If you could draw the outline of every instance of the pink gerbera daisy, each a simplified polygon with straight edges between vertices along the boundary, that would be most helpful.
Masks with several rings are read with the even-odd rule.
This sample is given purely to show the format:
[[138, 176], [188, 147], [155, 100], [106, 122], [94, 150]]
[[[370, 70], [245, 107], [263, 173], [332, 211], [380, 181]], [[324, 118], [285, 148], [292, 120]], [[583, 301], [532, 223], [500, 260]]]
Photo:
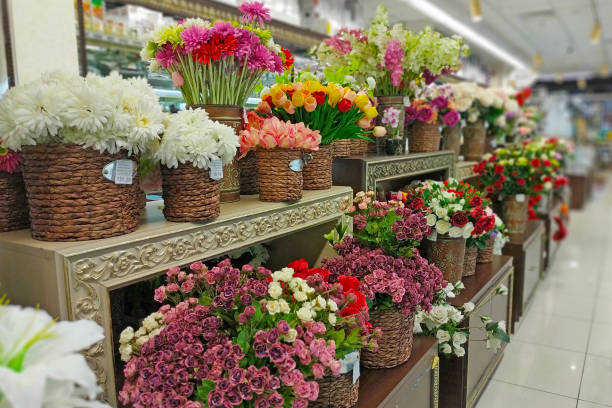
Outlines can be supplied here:
[[242, 14], [242, 21], [246, 24], [250, 24], [257, 19], [262, 26], [264, 20], [268, 21], [271, 19], [270, 16], [269, 9], [265, 7], [263, 3], [256, 1], [251, 2], [246, 2], [240, 5], [239, 9]]
[[6, 154], [2, 155], [2, 148], [0, 145], [0, 171], [4, 171], [10, 173], [14, 172], [20, 167], [21, 160], [18, 154], [10, 150]]

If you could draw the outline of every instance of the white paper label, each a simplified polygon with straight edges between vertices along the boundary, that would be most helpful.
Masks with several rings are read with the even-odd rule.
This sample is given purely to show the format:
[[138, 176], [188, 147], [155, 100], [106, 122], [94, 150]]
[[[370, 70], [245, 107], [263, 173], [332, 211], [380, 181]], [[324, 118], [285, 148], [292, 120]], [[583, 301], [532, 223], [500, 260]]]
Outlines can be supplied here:
[[[436, 242], [437, 240], [437, 231], [433, 230], [433, 231], [428, 237], [427, 235], [427, 239], [433, 242]], [[435, 225], [434, 227], [431, 228], [435, 228]]]
[[497, 140], [493, 139], [490, 143], [493, 148], [496, 148], [497, 146], [497, 142], [498, 144]]
[[354, 385], [359, 378], [360, 376], [360, 367], [359, 360], [358, 360], [354, 363], [353, 368], [353, 372], [352, 381]]
[[360, 375], [360, 371], [359, 364], [360, 366], [359, 352], [355, 351], [346, 354], [344, 358], [340, 360], [341, 364], [341, 368], [340, 373], [344, 374], [352, 371], [353, 384], [357, 381]]
[[524, 202], [525, 200], [525, 195], [523, 194], [517, 194], [516, 197], [516, 201], [519, 202]]
[[218, 158], [213, 158], [210, 163], [209, 173], [209, 177], [214, 180], [219, 180], [223, 178], [223, 168], [222, 161]]
[[115, 184], [132, 184], [133, 174], [133, 164], [132, 160], [116, 160], [114, 168], [114, 180]]

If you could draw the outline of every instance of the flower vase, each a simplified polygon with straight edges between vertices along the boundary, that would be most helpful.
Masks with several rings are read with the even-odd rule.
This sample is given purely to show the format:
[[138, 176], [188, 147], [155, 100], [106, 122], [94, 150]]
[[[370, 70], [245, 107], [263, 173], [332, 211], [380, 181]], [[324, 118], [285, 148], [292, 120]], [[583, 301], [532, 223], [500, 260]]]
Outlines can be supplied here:
[[334, 158], [343, 158], [351, 156], [351, 144], [350, 139], [341, 139], [339, 140], [334, 140], [331, 145], [332, 147], [332, 154]]
[[388, 155], [400, 155], [404, 154], [405, 147], [405, 143], [404, 139], [398, 139], [392, 138], [394, 139], [386, 139], [385, 152]]
[[[210, 119], [232, 127], [237, 134], [244, 129], [243, 114], [243, 109], [241, 106], [231, 105], [200, 104], [202, 105], [190, 105], [189, 108], [203, 108], [208, 114]], [[234, 202], [240, 200], [240, 170], [238, 162], [235, 158], [232, 162], [223, 166], [223, 177], [220, 181], [220, 198], [221, 202]]]
[[425, 238], [424, 241], [428, 260], [439, 268], [442, 273], [445, 280], [453, 283], [461, 280], [463, 273], [463, 268], [466, 244], [465, 238], [453, 238], [446, 234], [437, 234], [435, 242]]
[[25, 187], [21, 171], [10, 172], [0, 171], [0, 232], [4, 232], [29, 228], [29, 222], [28, 207]]
[[389, 368], [394, 367], [408, 361], [412, 352], [413, 340], [414, 314], [405, 314], [392, 305], [390, 308], [384, 310], [376, 309], [370, 309], [370, 322], [374, 327], [378, 327], [382, 330], [382, 335], [378, 342], [378, 350], [374, 352], [363, 348], [362, 352], [361, 361], [364, 367], [371, 368]]
[[[388, 143], [385, 141], [391, 139], [400, 139], [402, 143], [402, 147], [405, 143], [404, 138], [405, 110], [404, 103], [404, 97], [401, 95], [397, 95], [393, 96], [377, 96], [377, 105], [376, 107], [379, 114], [376, 120], [378, 125], [386, 128], [388, 134], [384, 137], [377, 137], [375, 141], [377, 154], [381, 155], [388, 154], [403, 154], [404, 150], [403, 146], [401, 153], [389, 153]], [[387, 109], [394, 109], [398, 110], [398, 122], [395, 127], [388, 123], [383, 123], [384, 114]], [[397, 143], [393, 142], [394, 146]], [[398, 151], [396, 148], [394, 151]]]
[[303, 180], [303, 190], [322, 190], [332, 188], [332, 147], [329, 145], [320, 145], [318, 151], [304, 151], [304, 162], [305, 162], [302, 174]]
[[259, 184], [259, 199], [262, 201], [277, 202], [288, 201], [295, 201], [301, 199], [302, 195], [303, 179], [302, 169], [303, 165], [303, 151], [296, 149], [274, 148], [272, 149], [258, 149], [255, 151], [257, 160]]
[[465, 277], [474, 275], [476, 272], [476, 267], [478, 252], [478, 248], [475, 243], [471, 246], [466, 246], [464, 256], [463, 272], [462, 276]]
[[[341, 360], [342, 364], [342, 368], [339, 376], [326, 375], [322, 378], [316, 380], [319, 386], [319, 392], [317, 400], [309, 403], [309, 407], [320, 408], [350, 408], [357, 404], [359, 389], [359, 379], [353, 383], [353, 366], [360, 363], [358, 352], [351, 352], [346, 355], [344, 359]], [[356, 359], [352, 357], [356, 355]]]
[[96, 150], [73, 144], [42, 144], [34, 146], [24, 146], [22, 150], [23, 164], [22, 171], [27, 193], [31, 220], [31, 233], [33, 238], [46, 241], [79, 241], [106, 238], [126, 234], [135, 230], [139, 221], [139, 200], [142, 195], [139, 185], [138, 173], [136, 171], [131, 184], [117, 184], [104, 176], [105, 166], [117, 160], [132, 160], [125, 150], [115, 154], [100, 153]]
[[193, 222], [204, 221], [218, 217], [220, 212], [220, 196], [219, 181], [210, 179], [208, 170], [199, 169], [190, 163], [180, 163], [177, 168], [169, 168], [163, 165], [161, 169], [162, 175], [164, 207], [163, 212], [166, 220], [176, 222]]
[[249, 151], [245, 156], [238, 160], [240, 179], [240, 193], [244, 195], [251, 195], [258, 194], [259, 190], [258, 181], [258, 176], [256, 155], [254, 151]]
[[462, 129], [460, 124], [450, 127], [445, 127], [442, 133], [442, 150], [451, 150], [455, 153], [456, 157], [460, 155], [461, 145], [461, 131]]
[[368, 146], [368, 141], [364, 139], [357, 138], [355, 139], [349, 139], [350, 141], [350, 155], [353, 156], [361, 156], [365, 154], [366, 154]]
[[409, 139], [410, 145], [409, 150], [411, 153], [424, 152], [432, 152], [439, 151], [440, 147], [440, 142], [441, 136], [438, 124], [432, 124], [416, 121], [410, 126], [410, 132]]
[[502, 203], [502, 218], [507, 228], [509, 237], [522, 237], [525, 231], [528, 217], [528, 205], [527, 198], [523, 195], [505, 196]]
[[463, 146], [465, 161], [480, 161], [484, 153], [485, 149], [486, 130], [484, 126], [484, 121], [479, 120], [473, 124], [469, 124], [463, 128], [464, 142]]
[[478, 249], [477, 261], [475, 262], [480, 263], [491, 263], [493, 258], [493, 251], [495, 239], [495, 237], [491, 236], [487, 239], [487, 245], [485, 249]]

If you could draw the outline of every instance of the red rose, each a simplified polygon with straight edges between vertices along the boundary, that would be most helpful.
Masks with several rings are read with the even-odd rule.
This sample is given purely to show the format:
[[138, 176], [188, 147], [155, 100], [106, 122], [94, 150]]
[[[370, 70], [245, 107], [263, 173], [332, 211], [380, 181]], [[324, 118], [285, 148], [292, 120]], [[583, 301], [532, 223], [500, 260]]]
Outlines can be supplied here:
[[501, 181], [497, 180], [495, 182], [494, 180], [494, 185], [497, 190], [501, 190], [503, 187], [503, 183]]
[[446, 180], [443, 181], [444, 186], [448, 186], [449, 182], [447, 178]]
[[367, 309], [367, 305], [365, 295], [361, 292], [357, 290], [351, 290], [347, 292], [347, 295], [350, 294], [354, 295], [355, 299], [355, 300], [350, 303], [350, 305], [354, 305], [358, 307], [360, 309]]
[[484, 216], [484, 211], [483, 209], [479, 207], [472, 210], [471, 215], [474, 220], [477, 220]]
[[504, 168], [504, 166], [500, 165], [495, 165], [494, 170], [495, 173], [497, 174], [501, 174], [503, 172]]
[[[479, 232], [475, 235], [479, 235], [492, 229], [492, 227], [490, 227], [490, 221], [488, 216], [484, 216], [477, 220], [475, 226], [475, 231]], [[493, 226], [495, 221], [493, 216]]]
[[468, 217], [467, 216], [464, 212], [457, 212], [450, 217], [450, 220], [452, 225], [460, 228], [465, 226], [469, 221]]
[[267, 96], [266, 96], [263, 100], [268, 103], [270, 107], [274, 106], [272, 99], [273, 98], [269, 95]]
[[415, 197], [413, 201], [411, 202], [409, 207], [413, 210], [418, 210], [422, 208], [424, 204], [424, 199], [420, 197]]
[[317, 103], [317, 105], [322, 105], [325, 101], [326, 95], [324, 91], [315, 91], [317, 92], [313, 92], [312, 95], [315, 99]]
[[358, 279], [352, 276], [341, 275], [337, 278], [338, 284], [339, 282], [342, 286], [344, 291], [348, 292], [352, 290], [358, 291], [360, 283]]
[[506, 181], [507, 179], [508, 178], [504, 175], [501, 175], [499, 179], [499, 181], [503, 182], [502, 183]]
[[536, 192], [539, 192], [543, 190], [543, 188], [542, 184], [536, 184], [533, 189], [535, 193]]
[[490, 157], [489, 162], [494, 162], [496, 160], [497, 156], [497, 155], [494, 154]]
[[539, 159], [537, 158], [535, 158], [531, 160], [531, 163], [532, 167], [539, 167], [540, 165], [541, 164]]
[[338, 104], [337, 107], [339, 111], [344, 113], [351, 109], [352, 105], [352, 103], [350, 100], [346, 99], [342, 99]]
[[475, 196], [470, 199], [470, 205], [474, 207], [478, 207], [482, 206], [482, 198], [479, 196]]
[[517, 185], [521, 186], [525, 185], [526, 181], [522, 178], [518, 178], [520, 179], [517, 179], [516, 184], [517, 182]]
[[319, 268], [312, 268], [308, 270], [307, 276], [318, 274], [322, 277], [324, 282], [327, 282], [330, 274], [331, 273], [327, 270]]
[[359, 307], [352, 303], [340, 311], [339, 316], [344, 317], [358, 314], [360, 311]]
[[551, 166], [551, 162], [549, 160], [546, 159], [542, 160], [542, 161], [544, 165], [544, 166], [549, 167]]
[[488, 191], [486, 192], [492, 193], [494, 191], [494, 187], [490, 185], [488, 186], [487, 186], [486, 190]]
[[303, 258], [290, 262], [287, 266], [293, 269], [295, 273], [301, 272], [305, 272], [309, 267], [308, 262]]
[[518, 172], [517, 171], [513, 171], [512, 174], [513, 176], [517, 176], [518, 174]]
[[538, 220], [539, 218], [534, 210], [530, 207], [529, 209], [528, 207], [528, 216], [529, 220]]
[[544, 182], [552, 182], [553, 179], [549, 176], [544, 176], [543, 179]]

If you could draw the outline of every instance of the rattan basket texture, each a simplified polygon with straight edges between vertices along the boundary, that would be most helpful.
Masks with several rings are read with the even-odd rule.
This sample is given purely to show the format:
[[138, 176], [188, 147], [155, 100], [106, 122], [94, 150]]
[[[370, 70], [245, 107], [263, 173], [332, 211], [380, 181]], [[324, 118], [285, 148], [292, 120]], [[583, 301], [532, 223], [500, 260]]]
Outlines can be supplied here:
[[349, 157], [351, 154], [351, 139], [339, 139], [341, 140], [336, 140], [332, 142], [333, 153], [333, 157], [338, 157], [340, 158], [345, 157]]
[[404, 314], [394, 307], [382, 311], [376, 310], [370, 310], [370, 322], [375, 327], [379, 327], [382, 331], [382, 335], [378, 342], [379, 347], [377, 351], [373, 352], [366, 349], [362, 350], [361, 363], [368, 368], [388, 368], [397, 366], [407, 361], [410, 357], [412, 351], [413, 339], [414, 314]]
[[350, 372], [336, 376], [326, 376], [320, 379], [316, 380], [319, 385], [319, 395], [316, 401], [309, 403], [309, 407], [322, 408], [350, 408], [356, 405], [358, 399], [359, 379], [353, 385], [352, 376], [352, 370]]
[[353, 156], [358, 156], [366, 154], [368, 150], [368, 141], [363, 139], [355, 138], [357, 139], [350, 139], [350, 155]]
[[243, 195], [252, 195], [259, 193], [258, 177], [257, 160], [254, 151], [249, 151], [246, 155], [238, 161], [240, 173], [240, 193]]
[[437, 124], [432, 124], [416, 121], [411, 126], [409, 140], [410, 152], [430, 152], [439, 151], [441, 135]]
[[491, 263], [493, 259], [493, 251], [495, 238], [490, 236], [487, 240], [487, 245], [485, 249], [478, 249], [477, 263]]
[[463, 276], [465, 277], [474, 275], [476, 271], [476, 261], [478, 253], [478, 249], [476, 245], [470, 247], [466, 247], [464, 255]]
[[259, 198], [261, 201], [278, 202], [299, 200], [302, 196], [303, 179], [301, 171], [295, 171], [290, 168], [291, 161], [298, 159], [302, 159], [302, 151], [295, 149], [273, 148], [275, 149], [256, 149], [256, 155], [258, 168], [259, 186]]
[[19, 171], [12, 173], [0, 171], [0, 232], [5, 232], [15, 230], [24, 229], [29, 227], [29, 218], [26, 192], [21, 172]]
[[303, 178], [303, 190], [320, 190], [332, 188], [332, 147], [329, 145], [320, 145], [318, 151], [304, 151], [304, 156], [309, 158], [304, 167], [302, 174]]

